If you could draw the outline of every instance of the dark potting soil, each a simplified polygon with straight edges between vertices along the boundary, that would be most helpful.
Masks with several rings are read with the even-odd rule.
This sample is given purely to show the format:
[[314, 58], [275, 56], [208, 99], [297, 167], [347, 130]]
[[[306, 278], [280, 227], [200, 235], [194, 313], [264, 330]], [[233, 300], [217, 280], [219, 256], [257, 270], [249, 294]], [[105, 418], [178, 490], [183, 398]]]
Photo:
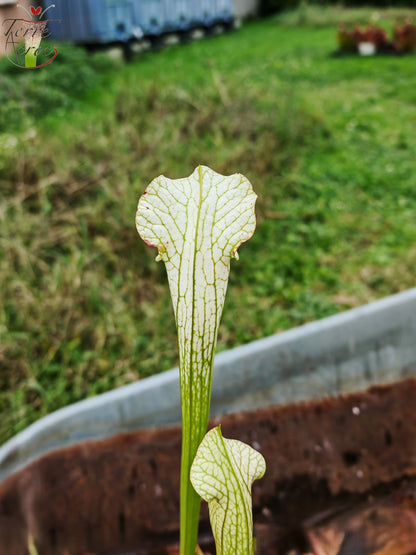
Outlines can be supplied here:
[[[372, 388], [365, 392], [318, 401], [237, 413], [212, 421], [211, 426], [221, 421], [223, 436], [242, 440], [262, 452], [267, 462], [266, 475], [253, 486], [253, 509], [258, 555], [289, 555], [309, 553], [320, 555], [416, 555], [416, 380], [410, 379], [394, 384]], [[40, 555], [172, 555], [177, 553], [179, 518], [179, 477], [181, 433], [178, 427], [150, 430], [141, 430], [101, 441], [89, 442], [48, 454], [7, 479], [0, 486], [0, 555], [27, 555], [28, 537], [32, 537]], [[202, 503], [199, 545], [206, 553], [215, 553], [210, 531], [207, 506]]]

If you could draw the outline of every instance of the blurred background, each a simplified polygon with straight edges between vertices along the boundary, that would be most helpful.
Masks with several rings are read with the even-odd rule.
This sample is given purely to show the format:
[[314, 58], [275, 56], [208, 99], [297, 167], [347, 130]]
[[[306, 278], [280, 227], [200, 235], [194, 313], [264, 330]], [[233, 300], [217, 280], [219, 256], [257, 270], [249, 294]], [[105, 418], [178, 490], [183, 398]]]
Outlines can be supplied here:
[[[412, 27], [416, 19], [416, 2], [375, 2], [370, 6], [273, 0], [222, 2], [222, 18], [217, 18], [207, 2], [198, 21], [185, 12], [177, 29], [167, 26], [158, 1], [147, 31], [118, 11], [123, 2], [111, 2], [115, 10], [108, 21], [99, 17], [99, 2], [85, 2], [81, 22], [77, 2], [67, 12], [63, 0], [43, 16], [62, 20], [50, 24], [51, 35], [41, 45], [58, 48], [57, 58], [40, 69], [17, 68], [5, 46], [5, 19], [23, 17], [13, 2], [0, 2], [3, 36], [0, 81], [0, 444], [40, 417], [63, 406], [168, 369], [177, 364], [176, 332], [164, 266], [154, 261], [156, 253], [137, 237], [134, 220], [137, 201], [149, 182], [161, 173], [173, 179], [189, 175], [199, 163], [225, 174], [240, 172], [248, 177], [258, 195], [256, 234], [240, 251], [240, 262], [233, 262], [218, 344], [219, 351], [302, 324], [414, 286], [415, 265], [416, 77]], [[376, 45], [375, 56], [359, 56], [358, 44], [368, 41]], [[47, 50], [37, 63], [48, 61]]]

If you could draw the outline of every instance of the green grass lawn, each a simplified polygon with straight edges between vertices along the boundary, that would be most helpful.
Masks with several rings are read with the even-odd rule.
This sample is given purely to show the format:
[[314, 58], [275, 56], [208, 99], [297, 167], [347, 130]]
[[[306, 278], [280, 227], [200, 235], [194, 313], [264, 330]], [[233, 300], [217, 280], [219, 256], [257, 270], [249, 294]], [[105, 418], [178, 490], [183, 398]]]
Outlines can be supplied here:
[[[106, 71], [101, 83], [70, 108], [60, 107], [40, 119], [30, 113], [22, 130], [4, 130], [0, 138], [0, 443], [39, 417], [72, 402], [170, 368], [177, 363], [176, 334], [164, 267], [154, 261], [155, 252], [143, 244], [135, 232], [134, 219], [138, 198], [150, 180], [162, 173], [172, 178], [188, 175], [201, 162], [224, 174], [243, 172], [251, 181], [259, 197], [257, 207], [258, 227], [253, 239], [241, 247], [239, 262], [232, 262], [230, 282], [219, 337], [219, 349], [229, 348], [414, 286], [416, 213], [416, 91], [415, 56], [362, 58], [330, 56], [336, 48], [334, 26], [294, 26], [279, 18], [245, 24], [238, 32], [142, 55], [129, 64]], [[59, 58], [42, 72], [59, 71]], [[23, 84], [30, 92], [30, 79]]]

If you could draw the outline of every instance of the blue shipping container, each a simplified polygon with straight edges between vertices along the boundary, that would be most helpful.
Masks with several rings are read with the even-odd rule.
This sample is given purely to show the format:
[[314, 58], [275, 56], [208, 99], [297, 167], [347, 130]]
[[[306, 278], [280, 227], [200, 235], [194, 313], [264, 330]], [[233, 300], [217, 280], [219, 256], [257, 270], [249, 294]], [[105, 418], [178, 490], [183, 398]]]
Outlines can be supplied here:
[[60, 0], [49, 13], [48, 27], [52, 37], [59, 40], [70, 40], [81, 43], [99, 44], [113, 42], [124, 42], [133, 38], [140, 38], [142, 34], [141, 30], [134, 22], [134, 0], [74, 0], [68, 1]]
[[133, 2], [134, 4], [134, 23], [142, 29], [144, 35], [157, 35], [162, 33], [166, 30], [165, 1], [163, 0], [137, 0]]
[[190, 6], [191, 2], [188, 0], [164, 0], [165, 7], [166, 27], [167, 31], [168, 30], [176, 31], [185, 30], [190, 28], [192, 22]]
[[49, 19], [48, 27], [52, 38], [59, 40], [71, 40], [78, 43], [91, 44], [100, 44], [116, 42], [126, 42], [146, 36], [152, 36], [159, 35], [165, 32], [181, 31], [200, 26], [209, 27], [219, 22], [228, 23], [232, 21], [233, 17], [232, 0], [57, 0], [55, 7], [48, 13]]
[[234, 19], [233, 4], [232, 0], [215, 0], [215, 16], [217, 21], [219, 22], [228, 23], [226, 24], [232, 23], [233, 19]]

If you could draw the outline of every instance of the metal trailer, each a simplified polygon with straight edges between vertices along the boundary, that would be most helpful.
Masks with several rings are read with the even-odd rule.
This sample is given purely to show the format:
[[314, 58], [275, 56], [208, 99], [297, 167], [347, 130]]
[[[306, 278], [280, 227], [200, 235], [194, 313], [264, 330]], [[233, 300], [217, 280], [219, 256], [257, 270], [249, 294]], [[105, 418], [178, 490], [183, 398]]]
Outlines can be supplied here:
[[133, 8], [135, 4], [134, 0], [60, 0], [48, 14], [48, 28], [52, 38], [59, 40], [70, 40], [77, 43], [90, 44], [100, 44], [120, 42], [125, 43], [132, 39], [140, 39], [143, 35], [141, 28], [135, 24]]

